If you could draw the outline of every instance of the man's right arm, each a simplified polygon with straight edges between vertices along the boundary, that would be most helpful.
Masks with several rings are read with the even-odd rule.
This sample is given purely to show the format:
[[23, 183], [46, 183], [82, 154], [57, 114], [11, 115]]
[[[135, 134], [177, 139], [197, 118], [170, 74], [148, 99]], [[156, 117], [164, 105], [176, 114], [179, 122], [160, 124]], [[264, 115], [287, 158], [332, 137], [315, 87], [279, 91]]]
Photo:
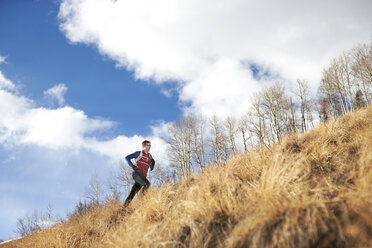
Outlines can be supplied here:
[[135, 152], [126, 156], [125, 158], [129, 166], [133, 168], [133, 170], [137, 169], [137, 168], [131, 161], [131, 159], [133, 159], [137, 158], [140, 154], [140, 152], [138, 151], [136, 152]]

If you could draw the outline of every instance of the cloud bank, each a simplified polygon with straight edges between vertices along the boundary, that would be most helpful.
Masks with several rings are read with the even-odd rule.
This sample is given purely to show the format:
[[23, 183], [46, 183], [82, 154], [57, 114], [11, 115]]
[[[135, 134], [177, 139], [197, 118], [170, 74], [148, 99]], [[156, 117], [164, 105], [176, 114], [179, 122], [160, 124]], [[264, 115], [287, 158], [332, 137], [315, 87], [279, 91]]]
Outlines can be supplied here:
[[[304, 78], [310, 81], [316, 90], [321, 74], [322, 67], [334, 56], [338, 56], [342, 51], [362, 42], [368, 41], [372, 32], [372, 2], [367, 0], [349, 1], [345, 0], [339, 1], [268, 1], [208, 0], [204, 1], [186, 0], [175, 1], [169, 0], [154, 1], [148, 0], [129, 1], [121, 0], [65, 0], [61, 3], [59, 13], [60, 27], [71, 43], [83, 43], [96, 47], [100, 53], [116, 61], [118, 66], [134, 71], [137, 78], [145, 80], [151, 79], [159, 84], [169, 81], [176, 81], [180, 101], [190, 107], [186, 111], [197, 111], [207, 114], [214, 112], [236, 114], [244, 112], [249, 104], [249, 96], [263, 85], [278, 80], [284, 81], [289, 85], [299, 78]], [[258, 77], [252, 70], [252, 65], [267, 72], [265, 77]]]
[[[31, 99], [21, 95], [15, 90], [16, 86], [0, 72], [0, 145], [11, 146], [21, 146], [28, 145], [46, 148], [56, 150], [73, 150], [78, 151], [83, 149], [105, 156], [114, 161], [118, 161], [123, 158], [124, 154], [135, 149], [140, 149], [140, 145], [144, 138], [151, 139], [154, 145], [153, 154], [160, 159], [165, 158], [166, 146], [165, 142], [159, 138], [153, 135], [147, 137], [140, 135], [136, 135], [129, 137], [122, 135], [112, 138], [102, 138], [104, 133], [110, 129], [115, 128], [115, 123], [111, 121], [87, 117], [84, 111], [67, 106], [55, 108], [47, 108], [39, 106]], [[62, 104], [64, 101], [63, 95], [67, 90], [67, 85], [59, 84], [45, 91], [45, 94], [56, 99]]]

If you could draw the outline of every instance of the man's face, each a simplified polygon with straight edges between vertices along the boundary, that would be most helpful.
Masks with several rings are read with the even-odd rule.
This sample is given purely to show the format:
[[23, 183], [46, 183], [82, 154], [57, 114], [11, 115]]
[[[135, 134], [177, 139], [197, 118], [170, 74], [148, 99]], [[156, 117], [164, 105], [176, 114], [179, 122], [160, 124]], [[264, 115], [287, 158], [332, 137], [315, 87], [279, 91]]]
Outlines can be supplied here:
[[151, 143], [147, 143], [146, 145], [145, 143], [144, 149], [147, 154], [149, 152], [151, 147]]

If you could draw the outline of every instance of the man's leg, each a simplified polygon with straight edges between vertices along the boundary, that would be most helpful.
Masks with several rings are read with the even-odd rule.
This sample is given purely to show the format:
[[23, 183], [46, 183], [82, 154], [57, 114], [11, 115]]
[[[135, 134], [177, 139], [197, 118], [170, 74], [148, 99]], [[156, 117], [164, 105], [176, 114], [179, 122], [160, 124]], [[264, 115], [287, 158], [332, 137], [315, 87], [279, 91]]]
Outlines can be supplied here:
[[144, 187], [148, 187], [150, 186], [150, 182], [148, 180], [145, 176], [138, 172], [134, 172], [133, 175], [133, 179], [142, 186]]
[[133, 186], [129, 195], [125, 201], [124, 206], [127, 206], [131, 201], [134, 197], [137, 192], [143, 187], [143, 193], [150, 185], [150, 183], [145, 176], [138, 172], [134, 172], [132, 175], [133, 179], [134, 179], [135, 183]]
[[131, 202], [135, 195], [141, 188], [142, 186], [137, 182], [135, 182], [135, 183], [132, 187], [131, 191], [129, 195], [125, 201], [124, 206], [126, 206]]
[[142, 190], [142, 192], [146, 192], [147, 188], [148, 189], [150, 185], [150, 183], [146, 177], [140, 173], [136, 172], [134, 173], [133, 174], [133, 179], [143, 187]]

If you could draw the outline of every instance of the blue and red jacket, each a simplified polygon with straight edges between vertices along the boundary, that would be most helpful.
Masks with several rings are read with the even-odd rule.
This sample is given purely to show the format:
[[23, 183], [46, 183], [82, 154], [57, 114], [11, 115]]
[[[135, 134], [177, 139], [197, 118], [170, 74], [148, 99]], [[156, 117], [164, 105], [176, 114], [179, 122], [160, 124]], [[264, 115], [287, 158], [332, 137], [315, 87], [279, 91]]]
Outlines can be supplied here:
[[142, 151], [142, 156], [137, 162], [137, 167], [132, 163], [131, 159], [136, 159], [136, 161], [139, 156], [140, 158], [141, 151], [137, 151], [133, 153], [126, 156], [125, 158], [129, 166], [131, 166], [135, 172], [139, 172], [140, 173], [146, 177], [149, 167], [151, 171], [152, 171], [154, 167], [154, 163], [155, 162], [151, 163], [152, 157], [149, 153], [144, 153], [146, 152]]

